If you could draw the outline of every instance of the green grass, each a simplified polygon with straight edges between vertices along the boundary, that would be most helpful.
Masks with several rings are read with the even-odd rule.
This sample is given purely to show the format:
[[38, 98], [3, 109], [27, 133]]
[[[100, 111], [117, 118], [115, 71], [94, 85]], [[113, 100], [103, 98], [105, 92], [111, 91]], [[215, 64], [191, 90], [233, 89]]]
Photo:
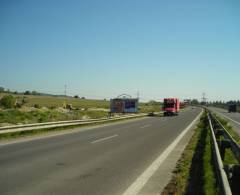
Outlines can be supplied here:
[[84, 111], [76, 110], [70, 111], [66, 113], [60, 112], [56, 110], [50, 110], [52, 109], [46, 110], [42, 110], [38, 109], [31, 111], [28, 112], [22, 111], [15, 109], [9, 109], [11, 110], [6, 110], [0, 111], [0, 124], [5, 124], [3, 123], [12, 124], [27, 124], [31, 123], [48, 122], [57, 121], [70, 120], [74, 120], [81, 119], [85, 116], [89, 117], [90, 118], [100, 118], [107, 117], [108, 113], [109, 112], [98, 110], [100, 111], [94, 111], [88, 110]]
[[[216, 176], [214, 170], [213, 163], [213, 159], [211, 147], [211, 135], [210, 128], [209, 126], [204, 128], [208, 129], [207, 130], [207, 134], [206, 139], [203, 156], [203, 169], [204, 175], [203, 173], [204, 181], [204, 194], [209, 195], [219, 194], [219, 190], [217, 189], [216, 188]], [[210, 162], [212, 163], [209, 163]]]
[[[42, 96], [23, 95], [26, 97], [26, 102], [27, 100], [26, 106], [33, 106], [36, 104], [40, 106], [41, 107], [49, 107], [47, 108], [56, 107], [61, 107], [66, 101], [66, 104], [73, 104], [71, 105], [75, 108], [104, 108], [108, 109], [109, 107], [109, 101], [103, 100], [97, 100], [85, 99], [73, 98], [67, 97], [69, 98], [60, 97]], [[20, 99], [24, 96], [18, 96], [17, 94], [18, 99]]]
[[229, 148], [225, 150], [225, 157], [223, 162], [225, 165], [230, 164], [238, 164], [238, 162], [230, 148]]

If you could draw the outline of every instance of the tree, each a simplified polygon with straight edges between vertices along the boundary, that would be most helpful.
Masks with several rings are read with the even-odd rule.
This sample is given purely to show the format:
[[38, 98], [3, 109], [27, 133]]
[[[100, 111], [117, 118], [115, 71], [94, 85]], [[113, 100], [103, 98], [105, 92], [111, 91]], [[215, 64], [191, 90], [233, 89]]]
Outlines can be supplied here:
[[77, 95], [75, 95], [74, 98], [79, 98], [79, 96]]
[[38, 95], [40, 94], [36, 91], [32, 91], [32, 93], [30, 94], [34, 95]]
[[191, 104], [194, 105], [198, 105], [199, 103], [197, 99], [193, 99], [192, 101], [191, 99]]
[[5, 95], [7, 96], [3, 96], [3, 97], [0, 101], [0, 105], [5, 108], [5, 109], [14, 108], [16, 100], [15, 99], [12, 95]]
[[4, 92], [6, 90], [2, 87], [0, 87], [0, 92]]
[[24, 95], [31, 95], [31, 92], [27, 90], [27, 91], [24, 92]]

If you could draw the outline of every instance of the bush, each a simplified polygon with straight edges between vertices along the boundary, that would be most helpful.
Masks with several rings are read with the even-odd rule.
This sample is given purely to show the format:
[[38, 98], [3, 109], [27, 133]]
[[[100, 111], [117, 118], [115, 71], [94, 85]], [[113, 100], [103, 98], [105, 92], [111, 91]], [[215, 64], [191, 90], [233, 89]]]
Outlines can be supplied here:
[[31, 94], [34, 95], [38, 95], [40, 94], [36, 91], [32, 91]]
[[6, 90], [2, 87], [0, 87], [0, 92], [4, 92]]
[[25, 90], [24, 95], [31, 95], [31, 92], [30, 91], [26, 91]]
[[3, 97], [0, 101], [0, 106], [1, 106], [6, 109], [13, 108], [15, 107], [15, 102], [16, 102], [15, 98], [11, 95], [5, 95], [7, 96], [3, 96]]
[[40, 106], [39, 104], [38, 104], [34, 104], [34, 108], [38, 108], [39, 110]]

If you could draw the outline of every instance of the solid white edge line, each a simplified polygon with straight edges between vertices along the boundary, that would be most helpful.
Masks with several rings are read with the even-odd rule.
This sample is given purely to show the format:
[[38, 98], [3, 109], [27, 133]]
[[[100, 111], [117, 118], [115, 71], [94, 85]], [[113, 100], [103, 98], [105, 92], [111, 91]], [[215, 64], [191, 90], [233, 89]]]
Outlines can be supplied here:
[[96, 143], [110, 139], [118, 136], [117, 134], [103, 138], [101, 138], [97, 140], [91, 142], [92, 144]]
[[147, 169], [131, 184], [123, 194], [124, 195], [136, 195], [141, 191], [144, 186], [149, 180], [153, 175], [159, 168], [164, 161], [165, 161], [168, 156], [173, 150], [184, 136], [193, 126], [198, 121], [201, 116], [203, 112], [203, 109], [201, 112], [185, 129], [165, 150]]

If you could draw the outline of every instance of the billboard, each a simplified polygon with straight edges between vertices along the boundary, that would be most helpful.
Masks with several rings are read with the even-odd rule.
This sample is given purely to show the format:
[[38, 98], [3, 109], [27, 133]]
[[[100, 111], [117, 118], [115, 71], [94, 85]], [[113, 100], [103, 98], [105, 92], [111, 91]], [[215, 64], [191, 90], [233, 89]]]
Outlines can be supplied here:
[[121, 98], [117, 98], [115, 99], [111, 99], [110, 106], [110, 112], [115, 113], [137, 113], [138, 111], [138, 99], [129, 98], [119, 99]]

